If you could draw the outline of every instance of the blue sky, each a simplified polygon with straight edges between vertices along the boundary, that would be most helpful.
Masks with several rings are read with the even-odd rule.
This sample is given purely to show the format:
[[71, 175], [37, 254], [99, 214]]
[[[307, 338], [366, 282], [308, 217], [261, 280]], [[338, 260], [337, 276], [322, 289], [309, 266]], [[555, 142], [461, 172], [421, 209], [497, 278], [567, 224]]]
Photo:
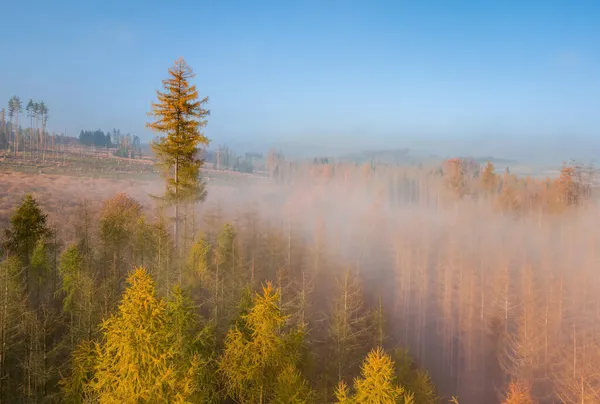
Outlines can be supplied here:
[[145, 129], [146, 115], [169, 66], [182, 55], [197, 73], [196, 82], [202, 95], [209, 95], [211, 114], [206, 132], [215, 144], [226, 142], [245, 148], [262, 148], [274, 144], [315, 145], [330, 149], [404, 147], [426, 140], [445, 141], [484, 138], [511, 140], [541, 137], [598, 139], [600, 129], [600, 2], [592, 1], [308, 1], [281, 0], [277, 1], [53, 1], [2, 2], [0, 27], [0, 101], [16, 94], [25, 99], [42, 99], [50, 106], [49, 128], [75, 135], [83, 128], [119, 129], [149, 139], [152, 133]]

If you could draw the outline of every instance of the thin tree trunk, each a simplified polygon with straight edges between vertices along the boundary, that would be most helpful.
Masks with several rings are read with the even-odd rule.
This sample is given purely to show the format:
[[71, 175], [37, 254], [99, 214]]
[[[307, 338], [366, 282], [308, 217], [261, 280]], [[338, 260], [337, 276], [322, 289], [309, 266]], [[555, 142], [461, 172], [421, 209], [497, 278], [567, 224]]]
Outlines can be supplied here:
[[3, 308], [1, 330], [1, 345], [2, 343], [0, 354], [0, 403], [2, 403], [3, 397], [3, 391], [4, 369], [5, 358], [6, 348], [6, 332], [8, 312], [8, 286], [9, 282], [8, 277], [8, 272], [9, 271], [5, 270], [4, 283], [4, 295]]
[[174, 181], [175, 183], [175, 212], [174, 233], [174, 237], [176, 257], [179, 258], [179, 243], [178, 234], [179, 212], [179, 206], [178, 183], [178, 161], [176, 158], [175, 165]]
[[18, 155], [19, 137], [19, 122], [18, 111], [16, 114], [16, 123], [15, 142], [15, 157], [19, 156]]

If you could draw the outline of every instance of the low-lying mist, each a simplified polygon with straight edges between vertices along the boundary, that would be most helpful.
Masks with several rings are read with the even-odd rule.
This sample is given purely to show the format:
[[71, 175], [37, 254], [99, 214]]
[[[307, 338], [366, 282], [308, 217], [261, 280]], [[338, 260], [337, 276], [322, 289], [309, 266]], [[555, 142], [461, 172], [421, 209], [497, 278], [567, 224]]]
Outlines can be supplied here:
[[[471, 191], [455, 195], [450, 170], [440, 174], [437, 169], [314, 166], [296, 170], [295, 175], [263, 177], [254, 176], [210, 177], [206, 182], [208, 197], [203, 203], [183, 208], [182, 260], [194, 242], [217, 232], [228, 222], [234, 226], [244, 271], [255, 271], [257, 259], [267, 261], [263, 275], [257, 272], [257, 280], [281, 282], [283, 266], [292, 289], [298, 287], [298, 280], [310, 279], [311, 308], [306, 311], [313, 341], [326, 340], [332, 300], [338, 292], [339, 279], [348, 270], [359, 277], [366, 307], [383, 309], [386, 327], [383, 346], [390, 349], [396, 346], [408, 347], [418, 366], [428, 370], [442, 397], [458, 396], [461, 403], [500, 402], [512, 382], [524, 383], [539, 402], [594, 402], [600, 400], [600, 292], [600, 232], [600, 217], [597, 205], [589, 200], [557, 210], [532, 193], [537, 185], [522, 185], [509, 205], [504, 204], [511, 180], [507, 173], [493, 193], [476, 191], [485, 177], [474, 177], [462, 184]], [[39, 176], [14, 173], [6, 176], [9, 192], [3, 199], [3, 227], [25, 192], [32, 192], [44, 208], [64, 245], [77, 241], [81, 233], [83, 207], [96, 219], [101, 215], [104, 201], [123, 191], [140, 203], [149, 223], [161, 217], [157, 202], [148, 195], [162, 193], [162, 180], [116, 180], [62, 176]], [[170, 216], [170, 208], [162, 210], [162, 216]]]

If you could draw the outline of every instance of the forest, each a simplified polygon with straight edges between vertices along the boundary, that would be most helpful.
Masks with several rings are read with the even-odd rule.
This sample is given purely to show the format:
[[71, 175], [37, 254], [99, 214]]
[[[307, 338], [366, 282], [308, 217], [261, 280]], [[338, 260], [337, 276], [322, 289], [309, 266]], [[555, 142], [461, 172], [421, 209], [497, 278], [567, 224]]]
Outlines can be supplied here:
[[[165, 135], [152, 145], [163, 179], [164, 194], [140, 201], [125, 193], [109, 194], [100, 202], [81, 195], [69, 226], [42, 208], [43, 202], [28, 193], [12, 212], [9, 225], [3, 230], [0, 274], [0, 403], [29, 403], [409, 403], [600, 403], [600, 307], [599, 288], [600, 239], [594, 165], [565, 163], [556, 179], [523, 177], [458, 158], [430, 167], [377, 164], [334, 163], [322, 158], [295, 162], [272, 150], [267, 157], [268, 180], [238, 180], [237, 191], [223, 198], [210, 197], [220, 187], [206, 184], [196, 152], [211, 142], [201, 133], [209, 113], [191, 82], [193, 70], [181, 59], [174, 63], [152, 108], [150, 128]], [[171, 114], [175, 101], [181, 113]]]

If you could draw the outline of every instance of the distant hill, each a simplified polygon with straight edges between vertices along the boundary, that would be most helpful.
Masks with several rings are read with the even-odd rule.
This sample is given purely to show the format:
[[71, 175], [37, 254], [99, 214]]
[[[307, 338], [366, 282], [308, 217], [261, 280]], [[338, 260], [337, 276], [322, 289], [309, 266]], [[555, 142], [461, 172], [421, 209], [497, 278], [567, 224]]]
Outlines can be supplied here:
[[344, 154], [336, 157], [336, 160], [349, 161], [360, 163], [370, 161], [387, 164], [407, 164], [414, 163], [413, 159], [410, 154], [410, 150], [406, 148], [404, 149], [374, 150], [368, 150], [352, 153]]
[[482, 157], [464, 156], [459, 158], [463, 159], [467, 159], [472, 160], [480, 164], [484, 164], [488, 162], [490, 162], [495, 165], [506, 165], [517, 164], [518, 162], [517, 160], [511, 159], [498, 158], [490, 156], [484, 157]]
[[[386, 164], [414, 165], [431, 163], [433, 164], [444, 161], [446, 158], [433, 154], [418, 154], [411, 153], [411, 149], [405, 148], [403, 149], [367, 150], [354, 153], [343, 154], [335, 158], [335, 160], [344, 161], [349, 161], [359, 163], [363, 163], [368, 161]], [[518, 164], [517, 160], [501, 158], [490, 156], [456, 156], [462, 159], [473, 161], [480, 164], [484, 164], [489, 161], [495, 165], [504, 166]]]

